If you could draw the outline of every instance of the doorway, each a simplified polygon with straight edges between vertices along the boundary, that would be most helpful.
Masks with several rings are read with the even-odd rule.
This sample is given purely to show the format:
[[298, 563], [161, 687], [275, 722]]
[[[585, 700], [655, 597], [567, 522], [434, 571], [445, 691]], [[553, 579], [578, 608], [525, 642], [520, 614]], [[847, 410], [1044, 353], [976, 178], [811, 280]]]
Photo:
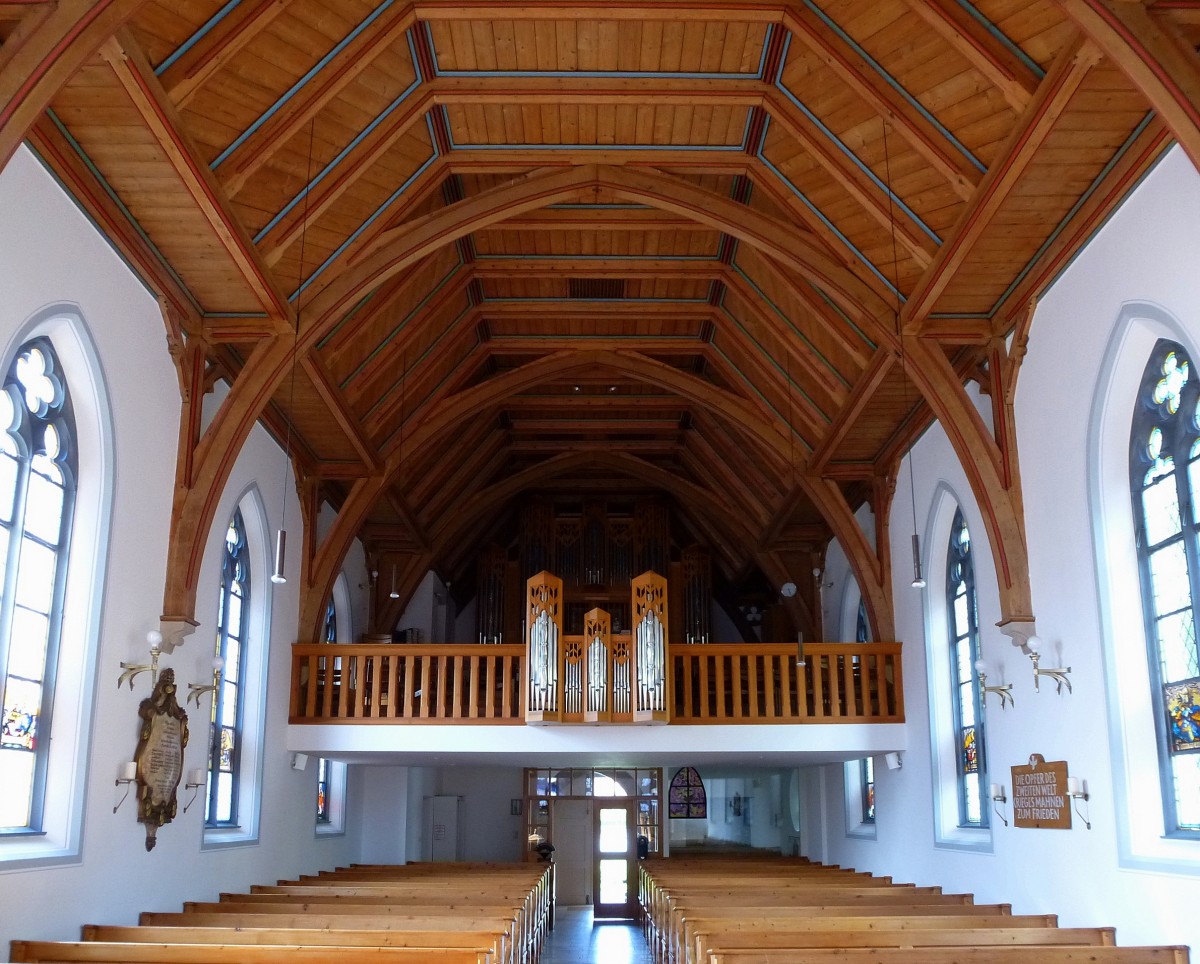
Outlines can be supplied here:
[[556, 841], [554, 854], [556, 901], [561, 906], [582, 906], [591, 904], [593, 891], [593, 835], [592, 800], [588, 798], [562, 798], [554, 801], [552, 812], [552, 840]]
[[595, 798], [594, 803], [593, 842], [593, 895], [594, 919], [630, 918], [637, 916], [638, 898], [636, 800]]

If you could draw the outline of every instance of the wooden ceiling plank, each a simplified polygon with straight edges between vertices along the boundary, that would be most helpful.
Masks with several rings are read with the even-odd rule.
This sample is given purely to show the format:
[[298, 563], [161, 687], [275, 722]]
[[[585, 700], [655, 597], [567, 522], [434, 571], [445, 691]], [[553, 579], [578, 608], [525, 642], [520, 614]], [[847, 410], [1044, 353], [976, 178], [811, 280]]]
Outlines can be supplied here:
[[769, 87], [758, 78], [736, 77], [702, 80], [666, 77], [526, 77], [501, 76], [440, 76], [426, 82], [424, 89], [432, 96], [434, 103], [446, 105], [477, 104], [590, 104], [601, 103], [642, 105], [651, 102], [658, 106], [695, 107], [700, 106], [749, 107], [761, 106]]
[[142, 53], [128, 33], [122, 29], [102, 46], [101, 53], [192, 199], [236, 267], [279, 330], [290, 329], [291, 308], [282, 292], [278, 290], [270, 273], [238, 219], [232, 214], [214, 177], [199, 158], [184, 133], [185, 128]]
[[414, 20], [411, 5], [397, 5], [361, 32], [322, 67], [317, 75], [286, 101], [216, 166], [217, 175], [230, 197], [236, 197], [252, 176], [270, 159], [272, 155], [314, 119], [319, 111], [346, 88], [383, 51], [401, 39]]
[[1154, 109], [1161, 114], [1194, 165], [1200, 168], [1200, 58], [1170, 21], [1154, 15], [1141, 3], [1121, 2], [1117, 0], [1057, 0], [1058, 4], [1072, 19], [1130, 79], [1146, 97]]
[[106, 237], [118, 250], [142, 281], [161, 298], [166, 300], [183, 321], [184, 330], [194, 334], [200, 329], [198, 304], [168, 263], [125, 207], [119, 205], [58, 127], [43, 115], [29, 132], [28, 139], [31, 146], [67, 188], [70, 194], [102, 229]]
[[894, 225], [896, 240], [923, 269], [930, 263], [937, 245], [901, 207], [892, 202], [862, 170], [847, 162], [842, 152], [833, 147], [825, 136], [785, 98], [776, 92], [767, 98], [767, 108], [773, 120], [804, 148], [806, 155], [814, 159], [855, 202], [875, 221], [890, 232]]
[[698, 150], [692, 147], [642, 145], [609, 147], [603, 146], [570, 146], [538, 148], [535, 159], [531, 159], [530, 151], [518, 145], [504, 147], [455, 148], [448, 156], [452, 170], [459, 173], [508, 173], [529, 171], [532, 162], [544, 167], [596, 165], [631, 168], [670, 168], [697, 174], [747, 174], [756, 163], [750, 156], [740, 152], [723, 152]]
[[411, 480], [407, 491], [411, 506], [424, 506], [439, 491], [452, 484], [455, 488], [460, 482], [457, 476], [473, 472], [472, 462], [477, 459], [490, 457], [492, 453], [486, 450], [502, 447], [504, 440], [503, 435], [492, 422], [480, 419], [465, 430], [461, 438], [461, 445], [450, 447], [441, 453], [439, 459], [442, 472], [440, 476], [435, 473], [426, 473]]
[[[310, 187], [303, 205], [298, 204], [258, 239], [266, 262], [274, 266], [288, 249], [298, 241], [304, 229], [306, 211], [308, 223], [314, 223], [323, 217], [344, 194], [351, 188], [404, 136], [426, 116], [430, 102], [428, 98], [414, 96], [377, 126], [319, 183]], [[413, 183], [405, 193], [405, 201], [411, 204], [423, 197], [430, 187], [439, 185], [446, 174], [444, 159], [438, 159], [421, 175], [420, 184]]]
[[[597, 6], [582, 0], [523, 0], [518, 4], [497, 0], [416, 0], [414, 7], [419, 19], [434, 21], [548, 20], [572, 22], [597, 20]], [[629, 0], [609, 0], [603, 6], [603, 19], [626, 21], [656, 21], [677, 19], [680, 10], [686, 11], [687, 20], [698, 23], [732, 21], [759, 24], [779, 23], [783, 12], [777, 3], [758, 0], [716, 0], [699, 5], [664, 6]]]
[[415, 540], [417, 547], [427, 551], [431, 548], [428, 538], [414, 516], [408, 504], [393, 484], [386, 489], [384, 497], [393, 510], [399, 515], [410, 535]]
[[[619, 418], [610, 419], [590, 417], [536, 418], [510, 414], [511, 424], [510, 433], [514, 438], [530, 434], [536, 436], [551, 434], [575, 435], [612, 434], [671, 434], [680, 432], [680, 420], [676, 418], [639, 418], [635, 419]], [[614, 397], [614, 401], [619, 400], [619, 395]]]
[[[723, 267], [717, 259], [623, 258], [573, 258], [569, 256], [542, 258], [488, 256], [477, 259], [471, 266], [473, 276], [483, 279], [518, 276], [522, 278], [558, 278], [572, 274], [583, 274], [590, 277], [634, 278], [699, 278], [705, 281], [723, 274]], [[506, 222], [504, 228], [510, 228], [512, 223]]]
[[166, 69], [159, 68], [158, 74], [161, 83], [176, 106], [181, 107], [214, 75], [288, 7], [287, 0], [243, 0], [208, 31], [203, 38], [173, 60]]
[[902, 320], [906, 330], [919, 331], [936, 302], [982, 237], [986, 236], [993, 220], [1020, 181], [1029, 164], [1052, 131], [1067, 105], [1101, 55], [1096, 45], [1077, 35], [1059, 54], [1026, 112], [1013, 130], [974, 197], [961, 216], [952, 235], [942, 247], [903, 308]]
[[641, 335], [603, 336], [584, 336], [568, 339], [561, 336], [519, 335], [491, 336], [484, 347], [489, 354], [504, 355], [557, 352], [567, 348], [574, 350], [618, 350], [636, 346], [637, 350], [647, 354], [670, 354], [675, 353], [704, 354], [707, 342], [698, 337], [660, 337]]
[[709, 412], [698, 412], [693, 422], [710, 446], [732, 455], [737, 470], [752, 490], [761, 494], [758, 500], [761, 504], [764, 519], [769, 515], [772, 498], [786, 489], [785, 476], [793, 472], [793, 466], [800, 465], [793, 449], [789, 450], [786, 459], [781, 458], [772, 460], [772, 465], [753, 459], [742, 458], [745, 448], [744, 444], [734, 436], [727, 422], [712, 417]]
[[605, 230], [684, 231], [691, 232], [712, 230], [707, 225], [703, 225], [689, 218], [671, 216], [655, 209], [617, 209], [589, 208], [585, 210], [547, 208], [508, 219], [500, 227], [505, 230], [518, 231], [582, 231]]
[[849, 397], [838, 412], [834, 422], [808, 459], [808, 473], [815, 476], [821, 476], [837, 449], [869, 406], [877, 390], [887, 378], [897, 358], [889, 349], [879, 349], [854, 386]]
[[739, 502], [750, 510], [751, 515], [757, 526], [761, 526], [769, 514], [769, 510], [756, 488], [747, 484], [743, 470], [745, 460], [730, 452], [724, 444], [709, 439], [697, 426], [685, 435], [685, 455], [693, 461], [693, 471], [697, 472], [699, 477], [714, 483], [714, 491], [735, 494]]
[[314, 385], [317, 395], [325, 405], [338, 426], [357, 452], [370, 473], [376, 473], [380, 467], [378, 454], [365, 436], [357, 420], [345, 404], [344, 398], [333, 383], [323, 364], [310, 355], [306, 355], [301, 362], [302, 367]]
[[6, 165], [29, 130], [43, 113], [59, 90], [95, 53], [116, 30], [137, 12], [146, 0], [58, 0], [54, 3], [32, 6], [0, 47], [0, 169]]
[[1030, 65], [996, 37], [961, 5], [953, 0], [908, 0], [909, 7], [917, 14], [997, 88], [1012, 108], [1019, 114], [1024, 113], [1039, 84], [1041, 77]]
[[795, 36], [806, 44], [843, 82], [887, 121], [891, 122], [909, 143], [951, 186], [965, 200], [970, 200], [983, 174], [934, 124], [908, 101], [877, 77], [871, 65], [811, 10], [804, 7], [787, 9], [785, 23]]

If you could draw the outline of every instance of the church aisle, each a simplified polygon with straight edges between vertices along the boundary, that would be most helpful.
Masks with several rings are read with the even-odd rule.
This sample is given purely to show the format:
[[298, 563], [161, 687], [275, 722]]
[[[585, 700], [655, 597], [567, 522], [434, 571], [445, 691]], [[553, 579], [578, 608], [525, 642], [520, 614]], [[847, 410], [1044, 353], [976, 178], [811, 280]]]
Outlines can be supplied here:
[[651, 955], [642, 933], [640, 923], [633, 921], [605, 921], [593, 924], [591, 907], [587, 906], [560, 906], [556, 909], [555, 924], [546, 941], [539, 964], [651, 964]]

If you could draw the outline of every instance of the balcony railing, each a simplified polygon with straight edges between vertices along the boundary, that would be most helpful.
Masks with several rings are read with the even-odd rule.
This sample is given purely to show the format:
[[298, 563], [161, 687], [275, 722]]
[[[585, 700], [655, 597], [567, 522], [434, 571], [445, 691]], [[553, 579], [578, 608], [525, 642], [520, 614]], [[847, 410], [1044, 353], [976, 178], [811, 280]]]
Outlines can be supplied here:
[[[900, 643], [847, 644], [831, 643], [795, 644], [737, 644], [669, 645], [669, 723], [678, 724], [903, 723], [903, 699]], [[293, 647], [290, 723], [458, 723], [523, 724], [525, 719], [526, 649], [524, 645], [298, 644]]]

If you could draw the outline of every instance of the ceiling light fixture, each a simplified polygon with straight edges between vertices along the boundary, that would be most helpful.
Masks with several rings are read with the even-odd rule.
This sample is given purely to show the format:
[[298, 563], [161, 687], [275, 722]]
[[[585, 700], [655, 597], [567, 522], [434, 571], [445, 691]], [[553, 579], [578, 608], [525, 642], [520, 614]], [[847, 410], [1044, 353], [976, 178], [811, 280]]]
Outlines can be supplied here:
[[[899, 340], [904, 406], [906, 412], [908, 408], [908, 380], [903, 328], [901, 324], [901, 297], [899, 285], [899, 266], [897, 250], [894, 198], [890, 168], [890, 155], [888, 147], [888, 127], [885, 120], [882, 127], [890, 231], [893, 260], [893, 286], [896, 302], [894, 314], [896, 332]], [[910, 447], [908, 455], [912, 517], [912, 531], [911, 538], [913, 562], [913, 578], [911, 584], [914, 589], [923, 590], [927, 584], [922, 572], [920, 544], [917, 532], [913, 455]]]
[[310, 132], [304, 194], [305, 203], [303, 209], [297, 282], [295, 319], [291, 365], [289, 396], [281, 489], [281, 521], [276, 540], [273, 571], [269, 580], [277, 586], [287, 582], [285, 571], [286, 538], [287, 485], [295, 394], [297, 360], [301, 325], [301, 301], [304, 282], [304, 270], [311, 180], [315, 118], [310, 123]]

